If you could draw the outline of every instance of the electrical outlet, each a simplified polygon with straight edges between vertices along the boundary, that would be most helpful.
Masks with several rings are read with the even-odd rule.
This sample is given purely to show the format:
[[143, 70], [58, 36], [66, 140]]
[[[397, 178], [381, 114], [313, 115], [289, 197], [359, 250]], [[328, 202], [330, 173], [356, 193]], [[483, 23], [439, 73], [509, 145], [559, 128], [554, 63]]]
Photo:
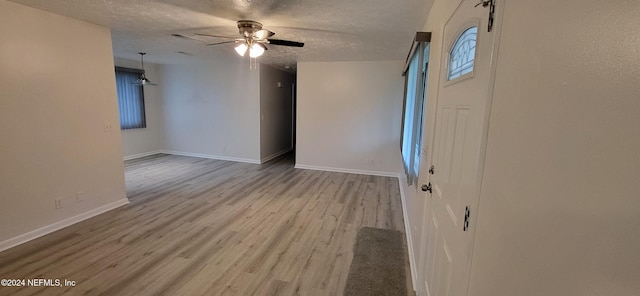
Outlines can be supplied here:
[[112, 132], [113, 130], [113, 124], [109, 122], [105, 122], [104, 125], [104, 132]]
[[63, 202], [62, 198], [59, 198], [55, 200], [55, 208], [58, 209], [62, 208], [63, 206]]
[[84, 201], [84, 192], [82, 191], [80, 191], [76, 193], [76, 199], [78, 203]]

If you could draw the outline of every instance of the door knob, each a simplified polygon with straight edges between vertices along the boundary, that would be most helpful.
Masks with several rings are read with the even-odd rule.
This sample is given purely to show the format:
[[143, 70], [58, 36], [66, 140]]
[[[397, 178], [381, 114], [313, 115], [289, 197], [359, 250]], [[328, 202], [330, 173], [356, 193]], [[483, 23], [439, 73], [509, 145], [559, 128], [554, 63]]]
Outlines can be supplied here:
[[421, 190], [424, 192], [427, 192], [432, 193], [432, 187], [431, 183], [427, 183], [429, 184], [424, 184], [421, 186]]

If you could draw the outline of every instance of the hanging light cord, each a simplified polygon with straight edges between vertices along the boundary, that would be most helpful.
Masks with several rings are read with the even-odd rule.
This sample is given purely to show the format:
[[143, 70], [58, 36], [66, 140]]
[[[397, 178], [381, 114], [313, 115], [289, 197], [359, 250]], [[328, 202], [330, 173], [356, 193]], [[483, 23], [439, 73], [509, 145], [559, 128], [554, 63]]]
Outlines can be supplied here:
[[145, 71], [144, 64], [144, 55], [147, 54], [143, 52], [139, 52], [139, 53], [141, 56], [141, 63], [143, 72]]

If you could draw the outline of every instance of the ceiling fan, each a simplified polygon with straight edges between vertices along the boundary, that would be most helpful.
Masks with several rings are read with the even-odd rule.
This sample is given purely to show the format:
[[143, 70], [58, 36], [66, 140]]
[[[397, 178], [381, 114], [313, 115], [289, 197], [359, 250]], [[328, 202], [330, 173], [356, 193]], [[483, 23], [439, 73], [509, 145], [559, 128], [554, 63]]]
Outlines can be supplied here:
[[[248, 20], [238, 20], [237, 24], [241, 38], [230, 36], [198, 33], [194, 33], [195, 35], [219, 38], [233, 39], [233, 40], [207, 44], [205, 45], [209, 46], [233, 43], [239, 44], [235, 48], [236, 52], [241, 56], [244, 56], [248, 49], [250, 58], [256, 58], [262, 55], [267, 48], [266, 44], [295, 47], [303, 47], [305, 43], [278, 39], [270, 39], [276, 33], [262, 28], [262, 24], [256, 21]], [[183, 38], [196, 39], [185, 35], [177, 34], [172, 34], [173, 36]]]

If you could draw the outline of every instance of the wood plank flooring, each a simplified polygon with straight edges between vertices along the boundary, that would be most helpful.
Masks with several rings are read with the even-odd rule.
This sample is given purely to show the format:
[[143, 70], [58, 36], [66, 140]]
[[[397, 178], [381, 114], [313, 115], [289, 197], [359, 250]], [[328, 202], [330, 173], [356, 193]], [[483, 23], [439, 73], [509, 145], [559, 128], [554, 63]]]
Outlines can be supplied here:
[[[364, 226], [404, 231], [398, 180], [394, 178], [294, 169], [291, 155], [260, 165], [169, 155], [158, 155], [125, 162], [127, 193], [130, 204], [9, 250], [0, 253], [0, 279], [46, 278], [74, 280], [76, 287], [0, 287], [1, 295], [342, 295], [347, 278], [357, 231]], [[411, 291], [408, 263], [406, 263], [407, 290]]]

